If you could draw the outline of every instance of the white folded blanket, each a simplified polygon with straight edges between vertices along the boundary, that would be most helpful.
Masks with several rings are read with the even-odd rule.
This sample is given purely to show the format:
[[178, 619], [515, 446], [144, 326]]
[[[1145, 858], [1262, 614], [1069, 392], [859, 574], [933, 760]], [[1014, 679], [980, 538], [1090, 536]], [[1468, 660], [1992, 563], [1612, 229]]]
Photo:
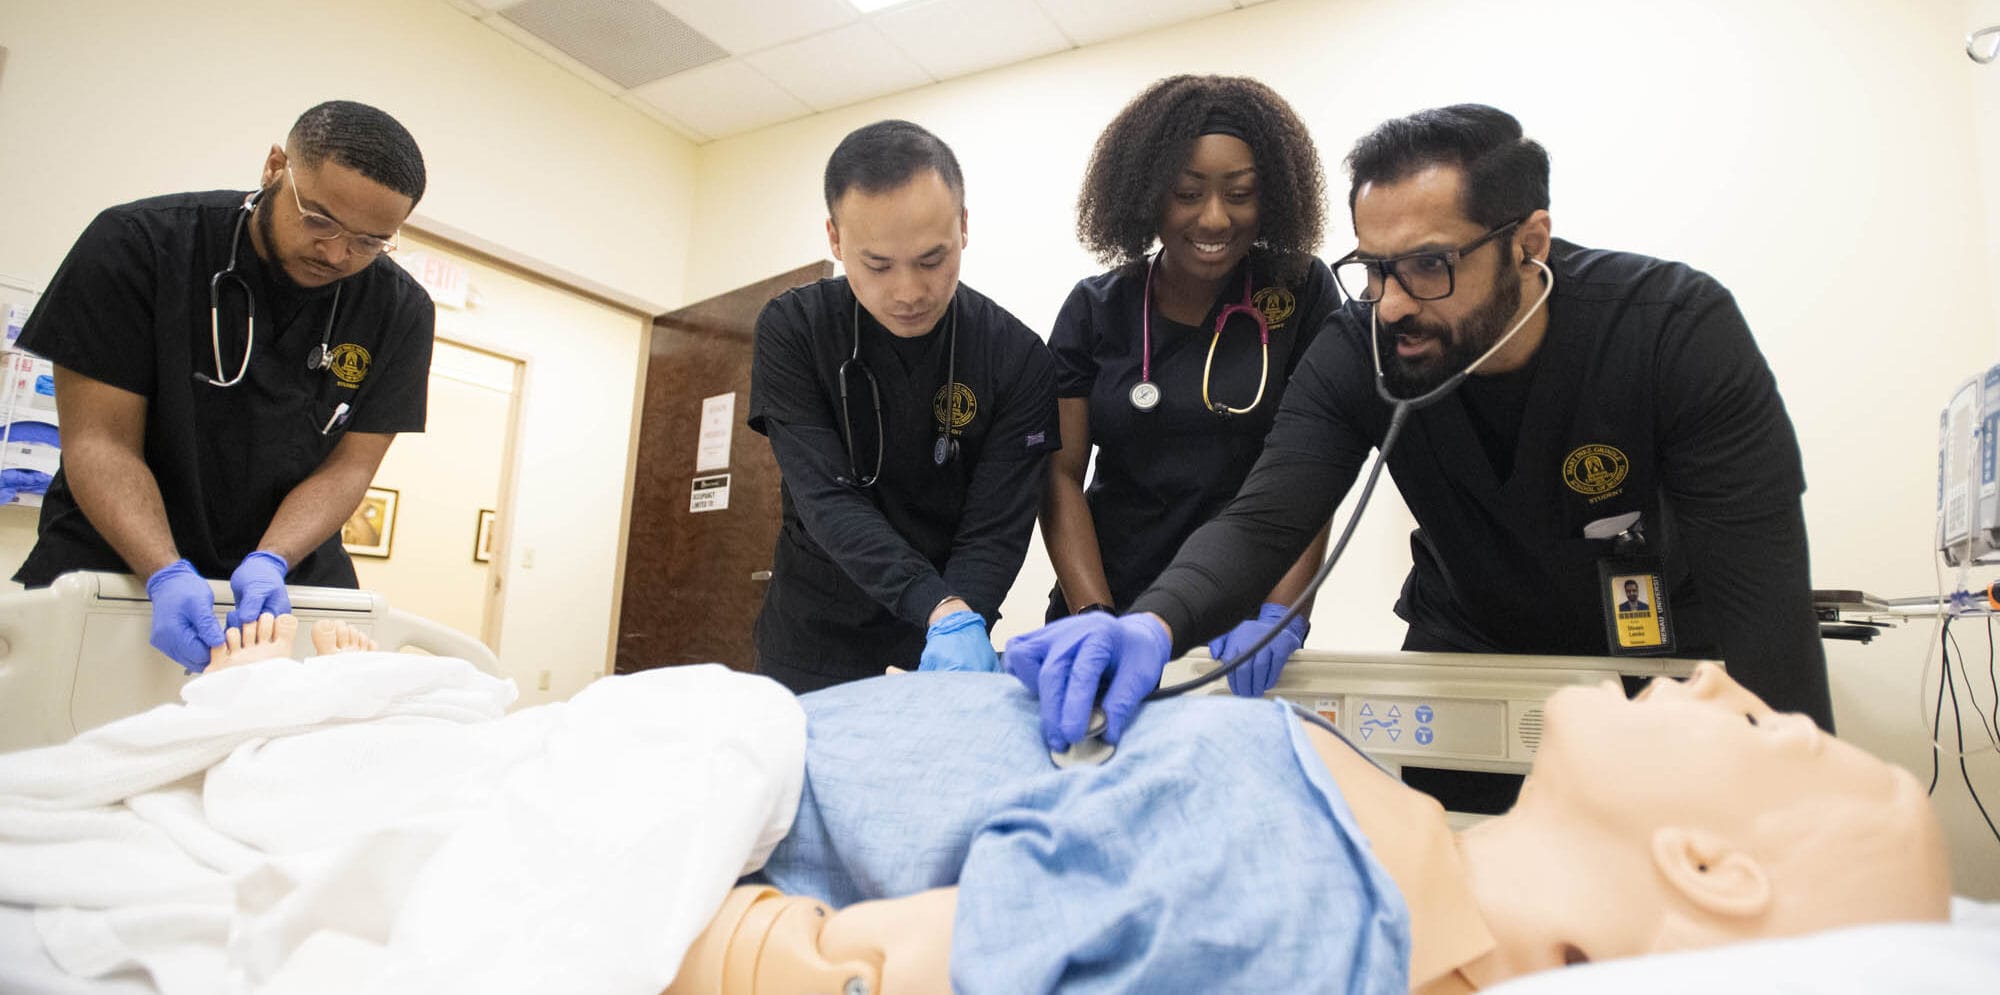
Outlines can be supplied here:
[[658, 992], [737, 877], [758, 867], [788, 829], [801, 791], [804, 713], [779, 684], [714, 666], [670, 668], [598, 681], [567, 702], [505, 714], [516, 688], [458, 660], [372, 652], [235, 667], [188, 683], [182, 702], [123, 719], [60, 745], [0, 756], [0, 902], [35, 908], [41, 937], [55, 963], [84, 978], [142, 970], [162, 992]]

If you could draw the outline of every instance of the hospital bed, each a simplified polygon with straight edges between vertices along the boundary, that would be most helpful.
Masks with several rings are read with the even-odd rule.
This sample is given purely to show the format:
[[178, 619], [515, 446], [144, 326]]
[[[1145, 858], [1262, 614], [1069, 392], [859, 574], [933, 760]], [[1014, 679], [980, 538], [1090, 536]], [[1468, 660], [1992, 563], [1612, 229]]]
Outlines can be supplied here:
[[[1267, 697], [1282, 698], [1321, 714], [1360, 749], [1412, 786], [1433, 794], [1444, 803], [1454, 829], [1505, 810], [1532, 763], [1540, 740], [1543, 702], [1560, 688], [1625, 678], [1687, 677], [1701, 660], [1672, 658], [1547, 656], [1395, 652], [1366, 653], [1301, 650], [1290, 659]], [[1216, 663], [1202, 651], [1168, 667], [1166, 684], [1212, 670]], [[1218, 681], [1202, 689], [1209, 693], [1228, 694], [1226, 683]]]
[[[1272, 693], [1311, 708], [1333, 720], [1343, 733], [1407, 778], [1412, 770], [1441, 769], [1506, 774], [1525, 772], [1538, 744], [1542, 702], [1557, 688], [1623, 676], [1684, 676], [1694, 663], [1682, 660], [1329, 653], [1306, 651], [1295, 656]], [[147, 647], [150, 613], [142, 588], [127, 576], [71, 575], [49, 590], [0, 597], [0, 733], [9, 748], [54, 741], [175, 697], [187, 677]], [[1901, 980], [1927, 991], [1982, 991], [2000, 969], [2000, 906], [1960, 900], [1954, 907], [1955, 925], [1873, 927], [1682, 955], [1614, 962], [1520, 979], [1505, 989], [1514, 995], [1550, 995], [1586, 991], [1677, 991], [1725, 979], [1733, 987], [1775, 987], [1810, 976], [1809, 990], [1832, 992], [1910, 990]], [[498, 671], [492, 654], [471, 639], [387, 606], [379, 594], [295, 588], [293, 606], [302, 619], [338, 618], [361, 627], [386, 648], [409, 647], [466, 659], [487, 672]], [[137, 977], [87, 985], [57, 971], [41, 951], [28, 910], [0, 905], [0, 990], [56, 993], [153, 991]], [[1200, 657], [1174, 664], [1180, 676], [1214, 666]], [[230, 592], [217, 584], [218, 610], [230, 607]]]
[[[0, 752], [66, 741], [77, 733], [179, 698], [180, 688], [194, 677], [150, 647], [151, 605], [143, 584], [130, 575], [82, 572], [62, 576], [49, 588], [0, 596]], [[487, 673], [500, 675], [496, 655], [474, 638], [389, 606], [379, 593], [341, 589], [296, 586], [289, 591], [294, 615], [301, 620], [294, 656], [311, 656], [310, 623], [324, 618], [348, 622], [387, 650], [406, 650], [464, 659]], [[234, 606], [234, 594], [224, 581], [210, 581], [219, 619]]]

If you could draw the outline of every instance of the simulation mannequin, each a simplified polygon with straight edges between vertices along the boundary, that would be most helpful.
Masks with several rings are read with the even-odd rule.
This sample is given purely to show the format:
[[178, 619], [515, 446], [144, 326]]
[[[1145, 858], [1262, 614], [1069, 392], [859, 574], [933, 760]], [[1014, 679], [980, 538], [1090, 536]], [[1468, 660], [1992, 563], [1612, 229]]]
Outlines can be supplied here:
[[[1803, 715], [1775, 713], [1713, 665], [1702, 665], [1688, 682], [1660, 681], [1630, 702], [1615, 684], [1563, 690], [1549, 700], [1539, 756], [1514, 809], [1460, 834], [1450, 833], [1437, 802], [1401, 785], [1329, 731], [1293, 718], [1299, 755], [1317, 757], [1337, 789], [1331, 817], [1358, 830], [1361, 878], [1385, 873], [1395, 895], [1356, 929], [1365, 935], [1343, 976], [1354, 990], [1461, 992], [1572, 963], [1667, 952], [1876, 922], [1945, 919], [1950, 886], [1941, 830], [1921, 788], [1909, 774], [1822, 733]], [[1258, 988], [1244, 971], [1287, 938], [1265, 934], [1259, 904], [1225, 909], [1217, 918], [1245, 917], [1254, 936], [1242, 958], [1169, 935], [1148, 951], [1144, 930], [1126, 933], [1103, 960], [1090, 960], [1087, 909], [1051, 908], [1027, 877], [978, 875], [982, 841], [919, 840], [926, 849], [875, 846], [873, 855], [843, 838], [830, 867], [800, 867], [833, 851], [813, 851], [812, 836], [845, 804], [892, 825], [900, 812], [893, 785], [936, 793], [918, 803], [947, 809], [958, 803], [948, 791], [996, 799], [992, 767], [1018, 765], [1021, 780], [1088, 777], [1093, 768], [1052, 772], [1034, 730], [1033, 705], [998, 679], [971, 675], [884, 679], [803, 698], [812, 723], [880, 722], [861, 702], [901, 708], [900, 682], [985, 680], [991, 690], [952, 696], [924, 690], [920, 699], [944, 714], [907, 756], [932, 759], [931, 769], [834, 770], [866, 761], [810, 725], [808, 791], [792, 834], [762, 872], [774, 885], [854, 893], [853, 883], [896, 875], [899, 864], [940, 861], [943, 886], [832, 907], [760, 884], [738, 887], [690, 952], [670, 993], [816, 990], [866, 992], [1117, 988], [1143, 976], [1115, 963], [1132, 949], [1165, 959], [1160, 977], [1196, 969], [1237, 971], [1209, 987]], [[979, 908], [1009, 910], [1050, 939], [1058, 963], [1037, 981], [975, 973], [985, 931], [1008, 928], [1007, 915], [978, 920]], [[1145, 762], [1149, 740], [1187, 735], [1201, 710], [1276, 708], [1267, 704], [1204, 698], [1147, 711], [1105, 767]], [[1205, 738], [1202, 770], [1174, 772], [1184, 783], [1262, 776], [1257, 757], [1214, 755], [1231, 742], [1269, 743], [1250, 736]], [[1147, 896], [1154, 905], [1196, 904], [1225, 879], [1174, 862], [1179, 891]], [[944, 748], [945, 737], [977, 739], [988, 752], [986, 780], [971, 783], [940, 770], [974, 751]], [[1097, 866], [1056, 892], [1053, 901], [1123, 884], [1120, 868]], [[1321, 888], [1301, 931], [1320, 929], [1328, 946], [1345, 939], [1323, 923], [1336, 896]], [[1048, 876], [1065, 874], [1059, 826], [1036, 833]], [[1044, 779], [1035, 795], [1061, 795], [1052, 807], [1088, 805], [1089, 796]], [[885, 791], [853, 805], [833, 782], [849, 776]], [[1237, 853], [1229, 875], [1255, 874], [1231, 839], [1217, 838], [1204, 845]], [[976, 837], [1034, 815], [994, 811]], [[995, 730], [1003, 723], [1026, 726], [1016, 738]], [[1149, 827], [1134, 813], [1133, 833]]]

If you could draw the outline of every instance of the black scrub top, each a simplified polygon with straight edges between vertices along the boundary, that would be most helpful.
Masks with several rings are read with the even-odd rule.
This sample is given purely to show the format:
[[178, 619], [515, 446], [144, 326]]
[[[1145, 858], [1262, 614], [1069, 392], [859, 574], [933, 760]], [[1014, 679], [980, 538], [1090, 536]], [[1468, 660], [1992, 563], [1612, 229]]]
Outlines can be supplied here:
[[[1152, 308], [1150, 381], [1160, 389], [1160, 403], [1150, 412], [1137, 411], [1129, 398], [1142, 373], [1142, 306], [1148, 264], [1139, 261], [1078, 282], [1059, 314], [1049, 343], [1058, 365], [1057, 396], [1087, 398], [1091, 441], [1097, 447], [1095, 467], [1085, 492], [1115, 610], [1123, 611], [1163, 570], [1189, 535], [1219, 512], [1233, 497], [1257, 459], [1281, 403], [1290, 376], [1339, 299], [1328, 266], [1314, 257], [1298, 279], [1279, 280], [1266, 253], [1254, 252], [1223, 282], [1223, 291], [1199, 327], [1174, 322]], [[1261, 401], [1249, 413], [1221, 416], [1202, 404], [1202, 376], [1221, 311], [1244, 300], [1246, 269], [1250, 302], [1263, 313], [1270, 330], [1268, 381]], [[1239, 311], [1224, 326], [1209, 375], [1209, 400], [1241, 409], [1256, 398], [1263, 354], [1255, 321]], [[1070, 613], [1059, 586], [1052, 591], [1047, 617], [1051, 622]]]
[[[767, 305], [758, 320], [747, 425], [770, 438], [781, 473], [782, 526], [774, 554], [773, 575], [754, 631], [760, 658], [843, 680], [878, 675], [889, 664], [913, 669], [921, 655], [929, 613], [948, 596], [960, 596], [991, 625], [1022, 563], [1046, 479], [1047, 453], [1060, 448], [1053, 391], [1054, 365], [1041, 338], [987, 297], [961, 284], [956, 291], [957, 359], [952, 369], [951, 313], [921, 338], [896, 339], [863, 309], [855, 328], [855, 299], [846, 278], [832, 278], [790, 290]], [[933, 459], [949, 377], [957, 386], [949, 417], [959, 453], [941, 467]], [[883, 444], [880, 478], [869, 487], [855, 486], [853, 465], [864, 476], [874, 471], [876, 418], [863, 366], [872, 374], [880, 395]], [[839, 369], [852, 355], [858, 333], [860, 362], [850, 369], [848, 417], [855, 442], [852, 467], [843, 437]]]
[[[435, 308], [418, 283], [386, 256], [342, 282], [330, 338], [333, 370], [307, 370], [307, 353], [321, 343], [335, 288], [300, 289], [257, 256], [249, 229], [258, 222], [241, 211], [245, 192], [215, 191], [150, 198], [104, 210], [82, 233], [38, 302], [20, 337], [19, 346], [79, 375], [146, 397], [145, 459], [159, 485], [176, 549], [205, 577], [226, 578], [257, 546], [284, 498], [320, 465], [347, 431], [389, 434], [423, 430]], [[74, 570], [131, 570], [84, 516], [60, 468], [43, 501], [36, 545], [13, 578], [30, 587], [44, 586]], [[228, 389], [195, 381], [194, 373], [216, 376], [209, 306], [210, 277], [228, 265], [235, 240], [236, 269], [256, 299], [255, 343], [246, 378]], [[293, 584], [355, 587], [356, 575], [336, 533], [290, 569]], [[239, 288], [225, 281], [219, 314], [223, 379], [234, 378], [245, 351], [246, 306]], [[321, 432], [342, 403], [349, 407], [345, 423]]]
[[[1811, 603], [1800, 450], [1773, 377], [1730, 293], [1714, 279], [1683, 264], [1557, 242], [1548, 260], [1556, 275], [1546, 336], [1526, 372], [1494, 378], [1471, 377], [1462, 391], [1411, 415], [1389, 458], [1389, 472], [1420, 527], [1412, 536], [1413, 565], [1395, 608], [1421, 644], [1480, 652], [1603, 655], [1607, 650], [1598, 560], [1612, 553], [1611, 542], [1584, 538], [1585, 525], [1633, 511], [1643, 514], [1652, 552], [1662, 556], [1680, 656], [1720, 656], [1736, 679], [1777, 709], [1804, 712], [1832, 729], [1824, 656]], [[1392, 408], [1374, 392], [1367, 308], [1350, 304], [1337, 313], [1302, 364], [1262, 455], [1234, 503], [1193, 537], [1133, 609], [1160, 613], [1182, 650], [1229, 628], [1283, 574], [1322, 525], [1386, 430]], [[1518, 428], [1494, 434], [1490, 420], [1517, 407]]]

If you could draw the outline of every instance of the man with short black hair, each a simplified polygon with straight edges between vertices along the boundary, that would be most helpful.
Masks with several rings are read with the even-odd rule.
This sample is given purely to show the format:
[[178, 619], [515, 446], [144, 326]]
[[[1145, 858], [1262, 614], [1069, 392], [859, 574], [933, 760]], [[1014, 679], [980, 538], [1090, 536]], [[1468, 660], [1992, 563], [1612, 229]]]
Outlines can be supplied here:
[[155, 647], [188, 669], [200, 670], [224, 639], [206, 577], [229, 577], [236, 603], [229, 622], [290, 611], [286, 583], [353, 588], [358, 578], [337, 534], [360, 500], [396, 433], [423, 430], [435, 310], [419, 284], [385, 256], [425, 188], [425, 166], [413, 136], [388, 114], [357, 102], [331, 101], [308, 109], [263, 161], [259, 190], [172, 194], [108, 208], [85, 229], [56, 273], [20, 335], [20, 346], [53, 361], [63, 457], [42, 508], [36, 545], [13, 579], [34, 588], [76, 570], [132, 571], [149, 580]]
[[[1357, 143], [1348, 159], [1357, 249], [1332, 267], [1351, 302], [1332, 316], [1295, 374], [1260, 460], [1227, 510], [1191, 537], [1127, 617], [1068, 619], [1008, 643], [1007, 666], [1044, 697], [1045, 734], [1055, 749], [1081, 740], [1098, 680], [1113, 671], [1104, 707], [1113, 741], [1157, 682], [1166, 658], [1224, 632], [1256, 604], [1318, 532], [1386, 434], [1398, 400], [1410, 402], [1471, 370], [1454, 392], [1408, 414], [1387, 466], [1420, 528], [1412, 535], [1413, 566], [1394, 609], [1410, 626], [1403, 648], [1422, 651], [1720, 656], [1738, 681], [1780, 710], [1802, 712], [1832, 729], [1826, 667], [1811, 601], [1800, 450], [1771, 373], [1730, 293], [1712, 277], [1680, 263], [1574, 245], [1551, 236], [1547, 152], [1509, 114], [1483, 105], [1455, 105], [1386, 122]], [[1617, 618], [1610, 577], [1651, 576], [1647, 618]]]
[[1045, 481], [1048, 453], [1059, 448], [1051, 357], [1041, 339], [996, 303], [957, 281], [967, 229], [963, 175], [949, 146], [916, 124], [890, 119], [855, 130], [832, 153], [825, 172], [828, 244], [847, 274], [791, 290], [769, 303], [758, 320], [748, 425], [769, 438], [782, 475], [783, 519], [765, 602], [756, 625], [757, 669], [800, 692], [881, 673], [884, 664], [926, 670], [996, 670], [989, 630], [1024, 558]]

